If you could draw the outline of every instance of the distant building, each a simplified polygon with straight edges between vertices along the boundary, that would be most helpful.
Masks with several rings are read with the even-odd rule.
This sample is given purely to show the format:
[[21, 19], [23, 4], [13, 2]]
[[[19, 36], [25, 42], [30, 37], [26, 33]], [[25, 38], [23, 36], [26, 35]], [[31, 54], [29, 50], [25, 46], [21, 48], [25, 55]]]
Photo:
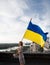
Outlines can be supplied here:
[[49, 51], [50, 53], [50, 40], [49, 42], [50, 38], [50, 37], [48, 37], [45, 44], [44, 48], [44, 52], [48, 52]]
[[37, 51], [36, 46], [38, 44], [32, 43], [31, 42], [30, 48], [30, 52], [32, 52], [32, 53]]
[[49, 39], [49, 37], [48, 37], [45, 43], [45, 47], [48, 48], [49, 48], [50, 44]]

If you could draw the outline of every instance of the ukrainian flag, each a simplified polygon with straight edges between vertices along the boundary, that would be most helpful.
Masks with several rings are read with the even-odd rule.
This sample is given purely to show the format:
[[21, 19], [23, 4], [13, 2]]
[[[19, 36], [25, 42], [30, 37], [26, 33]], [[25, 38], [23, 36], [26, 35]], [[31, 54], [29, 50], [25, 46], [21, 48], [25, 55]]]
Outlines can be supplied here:
[[37, 43], [38, 44], [42, 47], [43, 47], [45, 42], [47, 38], [47, 33], [44, 33], [40, 27], [38, 25], [32, 24], [31, 20], [30, 22], [25, 33], [23, 38], [30, 40], [33, 42]]

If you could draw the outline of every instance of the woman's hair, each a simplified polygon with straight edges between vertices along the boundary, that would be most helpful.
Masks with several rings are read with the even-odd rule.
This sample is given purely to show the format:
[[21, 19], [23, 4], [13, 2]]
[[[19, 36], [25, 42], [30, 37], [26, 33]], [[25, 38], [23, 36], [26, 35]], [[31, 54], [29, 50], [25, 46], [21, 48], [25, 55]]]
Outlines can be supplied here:
[[21, 41], [18, 43], [22, 46], [23, 46], [23, 42]]

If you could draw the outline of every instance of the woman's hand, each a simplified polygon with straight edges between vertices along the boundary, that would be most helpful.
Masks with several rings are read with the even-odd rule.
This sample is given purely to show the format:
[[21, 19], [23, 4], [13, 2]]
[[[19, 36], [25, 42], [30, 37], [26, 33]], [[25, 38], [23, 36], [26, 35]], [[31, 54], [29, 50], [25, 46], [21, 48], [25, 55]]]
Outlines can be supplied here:
[[13, 57], [16, 57], [16, 54], [13, 54]]

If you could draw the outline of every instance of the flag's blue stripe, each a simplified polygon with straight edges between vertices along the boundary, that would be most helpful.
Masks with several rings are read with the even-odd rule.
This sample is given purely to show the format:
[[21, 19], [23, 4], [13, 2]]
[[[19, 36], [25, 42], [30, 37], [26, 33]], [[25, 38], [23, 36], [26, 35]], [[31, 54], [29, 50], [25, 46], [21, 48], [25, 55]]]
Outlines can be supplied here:
[[41, 37], [42, 35], [45, 42], [47, 38], [47, 36], [46, 35], [39, 26], [31, 23], [31, 20], [30, 22], [27, 29], [35, 32], [41, 35]]

